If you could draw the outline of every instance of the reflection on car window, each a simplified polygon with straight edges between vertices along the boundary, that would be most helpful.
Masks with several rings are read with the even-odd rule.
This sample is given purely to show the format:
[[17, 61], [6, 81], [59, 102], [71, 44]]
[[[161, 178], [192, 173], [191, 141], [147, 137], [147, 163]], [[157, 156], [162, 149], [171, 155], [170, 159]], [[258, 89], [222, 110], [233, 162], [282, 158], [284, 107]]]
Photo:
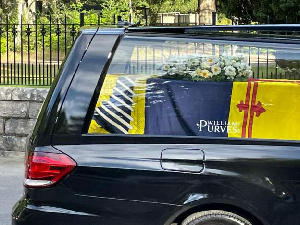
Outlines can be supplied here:
[[232, 137], [295, 140], [300, 140], [300, 133], [298, 129], [300, 122], [300, 54], [299, 46], [292, 46], [288, 47], [255, 43], [231, 42], [221, 41], [217, 42], [191, 39], [126, 37], [123, 41], [116, 52], [101, 89], [99, 97], [89, 129], [89, 133], [133, 134], [150, 135], [208, 136], [213, 137]]

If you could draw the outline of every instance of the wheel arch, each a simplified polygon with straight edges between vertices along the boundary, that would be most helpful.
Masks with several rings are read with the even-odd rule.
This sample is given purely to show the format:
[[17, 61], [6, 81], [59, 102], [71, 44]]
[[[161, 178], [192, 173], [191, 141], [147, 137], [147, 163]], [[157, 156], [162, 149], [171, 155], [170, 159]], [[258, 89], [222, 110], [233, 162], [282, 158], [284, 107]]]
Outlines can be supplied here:
[[262, 219], [258, 218], [257, 216], [242, 208], [233, 205], [221, 203], [209, 203], [211, 204], [198, 205], [188, 209], [182, 212], [178, 215], [176, 217], [170, 224], [174, 223], [180, 225], [183, 221], [186, 218], [191, 214], [203, 211], [212, 210], [221, 210], [231, 212], [243, 217], [248, 220], [255, 225], [270, 225], [265, 222], [262, 222]]

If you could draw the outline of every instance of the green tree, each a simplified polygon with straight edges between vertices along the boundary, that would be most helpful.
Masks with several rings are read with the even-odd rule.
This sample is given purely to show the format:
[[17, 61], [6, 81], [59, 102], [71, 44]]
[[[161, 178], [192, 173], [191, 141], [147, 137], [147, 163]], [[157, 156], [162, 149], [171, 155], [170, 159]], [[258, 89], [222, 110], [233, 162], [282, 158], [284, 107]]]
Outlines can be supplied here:
[[10, 21], [15, 21], [17, 17], [18, 0], [0, 0], [0, 20], [4, 21], [6, 17], [9, 17], [10, 19]]
[[128, 19], [129, 11], [129, 5], [127, 0], [106, 0], [102, 5], [103, 10], [102, 11], [102, 15], [104, 19], [104, 23], [112, 23], [113, 21], [113, 16], [115, 15], [119, 15], [123, 17], [124, 19]]
[[248, 23], [253, 22], [268, 23], [266, 22], [275, 23], [296, 23], [300, 21], [300, 0], [219, 0], [217, 3], [217, 8], [218, 12], [224, 13], [228, 18], [235, 17], [238, 19], [239, 23]]
[[156, 23], [157, 19], [157, 15], [160, 11], [162, 7], [163, 3], [167, 0], [147, 0], [147, 2], [150, 8], [150, 15], [149, 13], [150, 19], [150, 25], [152, 25]]
[[224, 13], [228, 19], [234, 17], [238, 19], [239, 23], [250, 23], [254, 18], [254, 13], [253, 15], [254, 8], [254, 4], [252, 3], [256, 0], [219, 0], [217, 3], [217, 9], [219, 13]]
[[193, 13], [197, 11], [198, 4], [198, 0], [166, 0], [163, 4], [160, 10], [160, 12], [176, 12], [185, 13], [193, 12]]
[[272, 0], [256, 0], [255, 4], [254, 17], [257, 21], [264, 23], [268, 22], [273, 23], [295, 23], [300, 21], [300, 0], [276, 0], [278, 1]]

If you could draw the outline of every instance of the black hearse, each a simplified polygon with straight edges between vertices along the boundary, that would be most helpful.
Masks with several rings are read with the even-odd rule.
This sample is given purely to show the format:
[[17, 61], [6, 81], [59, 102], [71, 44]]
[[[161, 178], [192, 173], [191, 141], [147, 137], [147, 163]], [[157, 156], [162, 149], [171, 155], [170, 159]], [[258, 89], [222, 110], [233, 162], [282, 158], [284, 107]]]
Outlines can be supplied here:
[[171, 225], [296, 225], [300, 224], [300, 54], [299, 25], [255, 25], [251, 26], [217, 26], [166, 28], [88, 29], [80, 33], [63, 66], [40, 112], [35, 129], [29, 141], [26, 159], [25, 191], [23, 196], [14, 206], [12, 216], [14, 225]]

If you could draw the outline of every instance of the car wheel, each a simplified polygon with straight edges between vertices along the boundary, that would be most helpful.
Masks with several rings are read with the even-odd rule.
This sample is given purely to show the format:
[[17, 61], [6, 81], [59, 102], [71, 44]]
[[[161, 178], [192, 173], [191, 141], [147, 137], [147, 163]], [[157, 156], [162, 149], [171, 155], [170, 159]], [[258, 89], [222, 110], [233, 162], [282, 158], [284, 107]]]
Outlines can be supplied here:
[[182, 225], [253, 225], [249, 221], [244, 218], [233, 213], [219, 210], [208, 210], [210, 211], [206, 211], [195, 213], [186, 218], [182, 223]]

